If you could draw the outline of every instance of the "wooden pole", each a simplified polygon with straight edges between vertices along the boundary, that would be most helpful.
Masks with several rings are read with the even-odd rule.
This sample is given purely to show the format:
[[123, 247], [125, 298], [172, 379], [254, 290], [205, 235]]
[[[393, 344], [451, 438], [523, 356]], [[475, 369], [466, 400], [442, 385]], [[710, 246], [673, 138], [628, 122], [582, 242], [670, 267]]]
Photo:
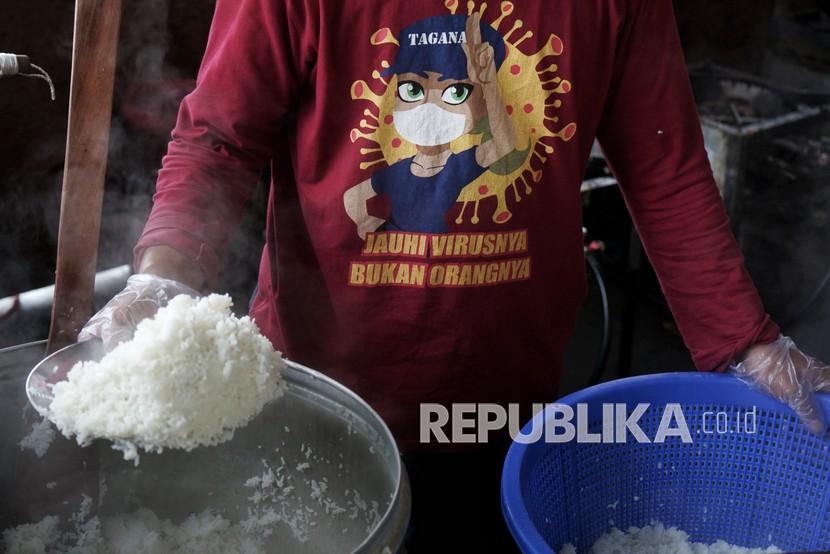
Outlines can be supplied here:
[[76, 4], [69, 113], [57, 252], [55, 293], [47, 352], [52, 352], [75, 341], [80, 330], [91, 315], [108, 148], [118, 36], [121, 13], [121, 0], [77, 0]]

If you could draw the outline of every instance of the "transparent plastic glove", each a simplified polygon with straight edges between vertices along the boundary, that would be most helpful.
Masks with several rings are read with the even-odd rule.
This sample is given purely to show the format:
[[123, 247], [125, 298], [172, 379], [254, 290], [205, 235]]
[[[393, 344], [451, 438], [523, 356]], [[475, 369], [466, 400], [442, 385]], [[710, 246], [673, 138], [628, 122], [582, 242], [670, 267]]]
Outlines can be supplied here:
[[180, 294], [185, 294], [196, 297], [200, 295], [197, 291], [179, 282], [149, 274], [135, 274], [129, 277], [126, 287], [112, 298], [107, 304], [88, 321], [79, 334], [78, 342], [96, 337], [101, 339], [107, 353], [121, 342], [131, 339], [138, 324], [141, 320], [151, 317], [172, 298]]
[[815, 392], [830, 392], [830, 367], [800, 351], [790, 337], [782, 336], [772, 343], [755, 346], [749, 349], [741, 362], [732, 365], [732, 370], [740, 377], [782, 401], [790, 405], [812, 432], [822, 436], [827, 430], [827, 423], [823, 412], [815, 397]]

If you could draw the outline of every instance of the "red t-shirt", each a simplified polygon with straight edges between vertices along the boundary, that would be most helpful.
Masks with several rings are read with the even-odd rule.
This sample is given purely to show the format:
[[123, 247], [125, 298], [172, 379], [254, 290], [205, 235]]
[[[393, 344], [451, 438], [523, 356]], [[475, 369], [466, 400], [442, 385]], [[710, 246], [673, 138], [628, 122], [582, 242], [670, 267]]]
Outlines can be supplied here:
[[722, 370], [737, 351], [778, 336], [746, 272], [711, 173], [669, 0], [530, 0], [488, 3], [479, 28], [468, 22], [468, 2], [460, 0], [219, 0], [196, 89], [185, 98], [159, 177], [154, 208], [135, 252], [138, 259], [149, 245], [169, 245], [194, 258], [211, 279], [218, 273], [226, 244], [265, 165], [271, 160], [273, 177], [258, 292], [250, 311], [263, 331], [286, 356], [329, 374], [364, 397], [386, 420], [404, 450], [417, 448], [419, 403], [553, 401], [566, 349], [586, 287], [581, 224], [580, 183], [594, 137], [599, 137], [686, 342], [700, 370]]

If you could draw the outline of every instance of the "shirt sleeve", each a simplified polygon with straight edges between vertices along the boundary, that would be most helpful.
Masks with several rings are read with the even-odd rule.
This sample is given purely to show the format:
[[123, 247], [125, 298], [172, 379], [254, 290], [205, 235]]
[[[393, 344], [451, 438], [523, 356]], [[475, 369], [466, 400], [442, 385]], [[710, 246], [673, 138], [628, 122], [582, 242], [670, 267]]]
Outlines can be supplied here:
[[755, 287], [746, 270], [708, 161], [699, 120], [670, 0], [640, 0], [630, 2], [628, 15], [620, 30], [611, 87], [598, 132], [598, 137], [618, 181], [646, 251], [653, 265], [685, 342], [699, 370], [724, 370], [735, 356], [757, 342], [770, 342], [778, 337], [779, 329], [766, 313]]
[[280, 118], [286, 114], [304, 84], [308, 81], [316, 58], [317, 32], [316, 0], [218, 0], [195, 90], [182, 101], [176, 125], [158, 176], [153, 208], [134, 252], [136, 265], [148, 246], [167, 245], [192, 258], [201, 268], [210, 282], [215, 283], [226, 245], [269, 158]]

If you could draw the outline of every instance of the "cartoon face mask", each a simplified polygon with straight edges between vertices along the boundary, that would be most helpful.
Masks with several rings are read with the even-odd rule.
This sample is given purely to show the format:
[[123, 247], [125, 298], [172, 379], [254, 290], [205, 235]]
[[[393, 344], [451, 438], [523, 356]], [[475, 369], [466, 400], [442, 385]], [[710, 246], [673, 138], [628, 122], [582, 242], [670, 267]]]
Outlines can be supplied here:
[[395, 128], [404, 139], [416, 145], [423, 146], [436, 146], [448, 144], [464, 135], [466, 130], [467, 120], [464, 114], [449, 112], [429, 102], [412, 109], [393, 112]]

